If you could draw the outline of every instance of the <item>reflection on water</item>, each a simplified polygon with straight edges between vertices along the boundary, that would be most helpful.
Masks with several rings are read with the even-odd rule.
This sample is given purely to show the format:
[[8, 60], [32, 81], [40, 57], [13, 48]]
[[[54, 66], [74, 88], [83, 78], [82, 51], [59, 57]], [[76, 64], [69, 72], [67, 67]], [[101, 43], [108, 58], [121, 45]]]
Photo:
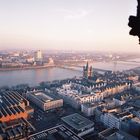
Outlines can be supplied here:
[[[6, 85], [10, 86], [19, 84], [28, 83], [31, 85], [36, 85], [41, 82], [44, 81], [48, 81], [59, 80], [69, 78], [73, 78], [71, 77], [77, 76], [78, 77], [82, 75], [82, 72], [75, 71], [70, 70], [66, 69], [56, 68], [48, 68], [46, 69], [42, 69], [24, 70], [10, 71], [0, 72], [0, 87]], [[90, 64], [93, 65], [93, 68], [96, 68], [108, 70], [114, 70], [114, 67], [116, 71], [117, 70], [121, 71], [131, 69], [136, 67], [140, 67], [140, 63], [126, 62], [117, 62], [117, 66], [116, 64], [115, 66], [113, 62], [99, 62], [98, 63], [94, 63]], [[82, 71], [82, 69], [81, 68], [77, 68], [79, 69]], [[139, 59], [136, 61], [138, 61]], [[84, 63], [83, 65], [85, 65]]]
[[19, 84], [28, 83], [31, 85], [36, 85], [41, 82], [44, 81], [48, 81], [59, 80], [69, 78], [71, 78], [75, 76], [81, 76], [82, 73], [77, 71], [67, 70], [68, 69], [54, 68], [49, 68], [45, 69], [41, 69], [25, 70], [9, 71], [0, 72], [0, 87], [4, 86], [6, 85], [11, 86]]

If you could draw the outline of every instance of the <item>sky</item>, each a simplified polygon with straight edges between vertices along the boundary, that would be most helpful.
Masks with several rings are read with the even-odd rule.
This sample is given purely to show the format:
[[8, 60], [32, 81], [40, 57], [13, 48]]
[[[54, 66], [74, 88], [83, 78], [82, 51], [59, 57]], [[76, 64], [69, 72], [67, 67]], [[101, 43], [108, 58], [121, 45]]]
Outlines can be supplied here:
[[30, 49], [32, 50], [37, 49], [48, 50], [46, 49], [59, 50], [82, 50], [115, 51], [126, 51], [131, 52], [136, 51], [140, 51], [140, 47], [138, 44], [138, 38], [129, 35], [130, 28], [128, 26], [128, 19], [129, 15], [136, 15], [136, 11], [137, 1], [135, 0], [0, 0], [0, 50], [7, 49]]

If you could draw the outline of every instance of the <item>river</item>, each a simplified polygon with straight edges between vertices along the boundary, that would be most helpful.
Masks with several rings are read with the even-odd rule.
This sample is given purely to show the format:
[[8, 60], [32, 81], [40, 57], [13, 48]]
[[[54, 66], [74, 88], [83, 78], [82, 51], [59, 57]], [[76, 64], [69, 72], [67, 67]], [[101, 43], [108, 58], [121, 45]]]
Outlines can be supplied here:
[[[75, 71], [69, 69], [65, 69], [54, 67], [49, 67], [51, 68], [41, 69], [36, 69], [24, 70], [6, 71], [0, 71], [0, 87], [5, 86], [14, 86], [20, 84], [24, 84], [24, 83], [28, 84], [32, 86], [38, 85], [39, 83], [43, 81], [47, 81], [60, 80], [68, 78], [72, 78], [76, 76], [78, 76], [76, 77], [82, 76], [82, 70], [81, 68], [81, 72]], [[114, 63], [100, 62], [97, 63], [91, 64], [94, 67], [92, 68], [96, 68], [108, 70], [119, 70], [119, 71], [131, 69], [136, 67], [140, 67], [140, 63], [124, 62], [117, 62], [117, 63], [115, 66]], [[136, 60], [139, 62], [140, 58], [139, 60]]]
[[14, 86], [20, 84], [25, 84], [23, 83], [30, 84], [28, 85], [34, 86], [38, 84], [43, 81], [48, 81], [59, 80], [69, 78], [73, 78], [71, 77], [77, 76], [77, 77], [82, 75], [82, 73], [81, 72], [65, 69], [59, 68], [53, 67], [55, 68], [50, 67], [52, 68], [41, 69], [37, 69], [23, 70], [7, 71], [0, 71], [0, 87], [5, 86]]

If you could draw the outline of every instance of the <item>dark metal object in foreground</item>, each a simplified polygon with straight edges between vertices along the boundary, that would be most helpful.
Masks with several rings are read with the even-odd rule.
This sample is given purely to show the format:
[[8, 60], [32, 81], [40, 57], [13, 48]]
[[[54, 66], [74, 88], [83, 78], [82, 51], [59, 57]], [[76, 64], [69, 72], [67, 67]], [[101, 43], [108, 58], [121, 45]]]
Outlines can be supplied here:
[[136, 0], [138, 1], [137, 11], [137, 15], [136, 16], [132, 16], [132, 14], [129, 18], [129, 21], [128, 26], [132, 28], [129, 33], [130, 35], [137, 36], [139, 37], [139, 43], [140, 45], [140, 0]]

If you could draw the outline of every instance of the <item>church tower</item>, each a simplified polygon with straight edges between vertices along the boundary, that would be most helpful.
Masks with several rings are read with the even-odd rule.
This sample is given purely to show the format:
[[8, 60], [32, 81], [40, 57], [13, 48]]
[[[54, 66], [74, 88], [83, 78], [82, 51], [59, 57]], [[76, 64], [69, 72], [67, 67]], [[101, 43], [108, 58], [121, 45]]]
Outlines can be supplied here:
[[93, 71], [92, 66], [89, 67], [88, 61], [86, 65], [86, 66], [83, 67], [83, 76], [84, 78], [88, 78], [93, 76]]

